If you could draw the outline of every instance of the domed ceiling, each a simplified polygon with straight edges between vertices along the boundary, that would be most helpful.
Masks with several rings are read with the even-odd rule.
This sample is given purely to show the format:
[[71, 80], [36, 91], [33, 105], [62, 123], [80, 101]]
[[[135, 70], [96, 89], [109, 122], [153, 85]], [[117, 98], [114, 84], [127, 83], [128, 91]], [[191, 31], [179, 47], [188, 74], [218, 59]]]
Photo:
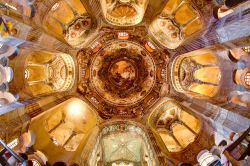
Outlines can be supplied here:
[[[197, 154], [203, 149], [210, 149], [214, 144], [215, 132], [219, 133], [226, 137], [232, 131], [237, 132], [242, 131], [250, 124], [249, 103], [250, 68], [249, 49], [249, 5], [243, 5], [235, 9], [235, 15], [230, 15], [224, 18], [215, 18], [215, 2], [211, 0], [60, 0], [37, 0], [22, 4], [12, 0], [5, 0], [8, 5], [1, 21], [9, 20], [2, 26], [4, 38], [0, 38], [3, 43], [0, 47], [0, 65], [3, 85], [0, 85], [0, 90], [4, 90], [4, 95], [0, 94], [0, 106], [19, 101], [23, 103], [22, 107], [24, 115], [28, 114], [32, 124], [29, 129], [37, 131], [38, 140], [34, 147], [42, 149], [55, 161], [53, 152], [50, 147], [61, 154], [70, 155], [70, 162], [77, 151], [78, 158], [76, 163], [94, 165], [150, 165], [154, 166], [163, 165], [169, 162], [176, 164], [182, 162], [197, 163]], [[3, 133], [10, 139], [8, 128]], [[232, 51], [236, 46], [240, 51]], [[11, 73], [11, 79], [6, 77]], [[4, 126], [12, 126], [4, 124], [0, 124]], [[40, 127], [42, 123], [46, 127]], [[17, 129], [23, 130], [22, 126]]]
[[[157, 49], [158, 47], [152, 44], [150, 40], [146, 40], [143, 35], [146, 34], [145, 29], [141, 28], [141, 30], [125, 31], [114, 31], [106, 32], [96, 40], [93, 44], [95, 47], [84, 49], [78, 52], [78, 60], [80, 68], [80, 72], [82, 72], [78, 88], [79, 92], [89, 99], [98, 109], [100, 114], [103, 118], [120, 117], [135, 118], [140, 117], [147, 112], [147, 108], [158, 100], [161, 92], [161, 88], [164, 83], [167, 84], [167, 75], [168, 55]], [[121, 39], [121, 35], [125, 35], [125, 39]]]

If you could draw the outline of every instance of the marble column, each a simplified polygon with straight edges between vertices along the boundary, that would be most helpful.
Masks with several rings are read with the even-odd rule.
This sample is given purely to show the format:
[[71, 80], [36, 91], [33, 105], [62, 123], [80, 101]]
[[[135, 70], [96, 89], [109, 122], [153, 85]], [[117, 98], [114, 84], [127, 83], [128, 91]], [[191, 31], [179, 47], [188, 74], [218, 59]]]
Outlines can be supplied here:
[[231, 132], [239, 133], [245, 131], [250, 125], [250, 120], [247, 118], [233, 112], [227, 110], [218, 106], [212, 104], [205, 101], [203, 101], [199, 100], [194, 98], [189, 101], [184, 101], [182, 104], [188, 107], [198, 114], [199, 114], [205, 119], [209, 120], [212, 124], [215, 131], [215, 134], [219, 134], [222, 138], [227, 139], [228, 139]]
[[250, 6], [248, 5], [244, 5], [240, 8], [239, 8], [232, 13], [218, 20], [206, 18], [212, 23], [209, 23], [208, 28], [206, 29], [197, 36], [191, 41], [188, 41], [181, 46], [175, 50], [175, 55], [183, 54], [187, 52], [188, 52], [202, 48], [214, 46], [217, 46], [232, 49], [230, 48], [249, 46], [250, 40]]

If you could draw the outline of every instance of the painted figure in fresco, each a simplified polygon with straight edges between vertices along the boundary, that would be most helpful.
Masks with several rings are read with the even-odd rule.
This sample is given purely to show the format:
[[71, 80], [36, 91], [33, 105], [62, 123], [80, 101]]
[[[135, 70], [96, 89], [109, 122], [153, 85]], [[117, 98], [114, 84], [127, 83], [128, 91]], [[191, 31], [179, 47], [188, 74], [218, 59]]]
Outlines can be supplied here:
[[113, 66], [111, 70], [113, 80], [119, 85], [130, 84], [135, 78], [135, 70], [133, 66], [127, 62], [125, 61], [121, 61], [113, 65]]

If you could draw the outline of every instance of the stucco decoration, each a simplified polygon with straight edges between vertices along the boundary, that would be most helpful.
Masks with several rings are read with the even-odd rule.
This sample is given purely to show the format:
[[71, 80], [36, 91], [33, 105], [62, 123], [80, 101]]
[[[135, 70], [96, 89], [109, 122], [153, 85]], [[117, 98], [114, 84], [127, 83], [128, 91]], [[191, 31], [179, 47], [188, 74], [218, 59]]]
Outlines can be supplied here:
[[129, 42], [119, 42], [113, 42], [108, 45], [92, 60], [90, 78], [91, 76], [91, 85], [96, 89], [98, 94], [103, 97], [105, 101], [111, 104], [119, 106], [127, 106], [135, 104], [139, 102], [144, 99], [147, 94], [150, 93], [155, 83], [155, 66], [154, 62], [152, 58], [148, 53], [144, 51], [144, 48], [135, 43]]
[[72, 88], [74, 83], [75, 75], [75, 64], [72, 57], [67, 54], [57, 53], [53, 53], [42, 51], [31, 51], [27, 57], [25, 64], [23, 77], [26, 85], [25, 85], [32, 95], [36, 96], [37, 95], [41, 95], [55, 92], [59, 92], [66, 91]]
[[88, 16], [82, 16], [78, 18], [70, 25], [69, 24], [67, 31], [66, 29], [66, 34], [65, 39], [69, 44], [73, 46], [77, 46], [81, 45], [81, 44], [86, 42], [86, 38], [88, 38], [92, 25], [91, 18]]
[[[180, 92], [185, 93], [190, 96], [207, 98], [210, 97], [214, 97], [217, 93], [219, 89], [219, 85], [221, 81], [221, 70], [219, 66], [218, 60], [216, 56], [216, 53], [206, 49], [202, 49], [204, 50], [199, 50], [188, 53], [175, 58], [172, 64], [171, 77], [172, 84], [176, 91]], [[213, 72], [213, 75], [208, 74]], [[210, 77], [206, 76], [210, 75]]]
[[70, 1], [66, 0], [61, 0], [52, 5], [52, 6], [44, 18], [43, 23], [43, 25], [44, 29], [53, 35], [62, 40], [65, 40], [68, 44], [72, 46], [72, 47], [79, 48], [86, 44], [88, 41], [90, 36], [94, 30], [92, 20], [89, 14], [81, 1], [79, 0]]
[[114, 25], [121, 26], [128, 26], [135, 25], [141, 22], [142, 20], [148, 4], [148, 0], [101, 0], [101, 4], [104, 17], [105, 17], [108, 22]]
[[[80, 65], [80, 81], [78, 87], [79, 92], [85, 96], [98, 110], [101, 117], [105, 119], [115, 117], [137, 118], [143, 116], [147, 110], [160, 96], [162, 84], [167, 83], [167, 75], [168, 55], [163, 52], [159, 51], [157, 47], [151, 42], [144, 39], [144, 32], [138, 28], [138, 33], [133, 33], [129, 31], [113, 31], [111, 34], [108, 28], [103, 30], [103, 35], [90, 45], [91, 46], [78, 52], [78, 61]], [[105, 33], [107, 30], [109, 33]]]
[[149, 30], [149, 31], [158, 42], [164, 46], [170, 49], [175, 49], [179, 46], [189, 37], [193, 34], [198, 32], [202, 29], [203, 25], [203, 22], [199, 13], [198, 9], [195, 8], [190, 1], [184, 0], [169, 0], [166, 4], [163, 10], [160, 15], [158, 15], [150, 25]]

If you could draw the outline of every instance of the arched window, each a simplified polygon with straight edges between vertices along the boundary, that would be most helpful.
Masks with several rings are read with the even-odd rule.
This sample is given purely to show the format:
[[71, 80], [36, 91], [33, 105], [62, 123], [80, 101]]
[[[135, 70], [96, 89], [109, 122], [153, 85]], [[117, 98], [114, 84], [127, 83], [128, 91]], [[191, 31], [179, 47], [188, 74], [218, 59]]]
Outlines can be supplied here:
[[250, 53], [250, 46], [242, 48], [243, 50], [244, 51], [248, 53]]
[[129, 39], [129, 34], [126, 32], [118, 32], [118, 39], [122, 40], [126, 40]]
[[235, 71], [234, 80], [235, 83], [239, 85], [244, 86], [247, 88], [250, 88], [250, 68], [246, 68], [242, 69], [239, 69]]
[[250, 86], [250, 72], [249, 72], [245, 74], [245, 79], [244, 77], [245, 83], [246, 85]]
[[150, 52], [154, 52], [154, 51], [156, 48], [152, 42], [148, 41], [148, 42], [144, 44], [146, 45], [144, 45], [146, 49]]
[[205, 166], [212, 165], [216, 166], [217, 165], [223, 165], [220, 162], [220, 158], [218, 156], [214, 155], [207, 150], [202, 150], [197, 156], [197, 161], [198, 161], [200, 166]]
[[17, 146], [19, 142], [17, 137], [16, 139], [15, 139], [6, 145], [8, 146], [8, 147], [12, 149]]
[[152, 113], [149, 118], [149, 124], [152, 130], [156, 136], [158, 140], [163, 143], [168, 152], [178, 152], [184, 149], [190, 144], [195, 141], [196, 138], [200, 131], [200, 122], [198, 118], [194, 116], [181, 106], [174, 101], [169, 100], [169, 101], [162, 102]]
[[250, 53], [246, 51], [248, 51], [247, 47], [243, 48], [234, 48], [229, 51], [229, 55], [228, 55], [231, 61], [232, 60], [234, 62], [236, 62], [241, 59], [247, 56], [249, 56], [248, 53]]
[[41, 165], [37, 160], [33, 159], [31, 159], [31, 160], [33, 164], [33, 166], [41, 166]]

